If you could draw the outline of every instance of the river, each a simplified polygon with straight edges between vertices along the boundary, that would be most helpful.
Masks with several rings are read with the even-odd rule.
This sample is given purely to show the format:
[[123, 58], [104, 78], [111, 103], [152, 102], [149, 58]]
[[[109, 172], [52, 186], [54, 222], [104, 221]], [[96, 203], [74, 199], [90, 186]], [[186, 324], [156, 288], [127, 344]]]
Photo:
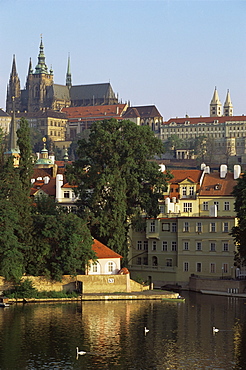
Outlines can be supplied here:
[[[0, 309], [0, 370], [9, 370], [60, 369], [64, 370], [77, 369], [94, 369], [154, 370], [171, 369], [193, 370], [204, 369], [246, 369], [246, 299], [211, 296], [193, 293], [185, 292], [186, 302], [173, 303], [154, 301], [123, 301], [68, 303], [28, 304], [24, 305], [20, 304]], [[76, 350], [77, 346], [87, 353], [76, 358]], [[213, 325], [220, 330], [213, 335], [212, 329]], [[144, 327], [148, 328], [150, 332], [144, 333]]]

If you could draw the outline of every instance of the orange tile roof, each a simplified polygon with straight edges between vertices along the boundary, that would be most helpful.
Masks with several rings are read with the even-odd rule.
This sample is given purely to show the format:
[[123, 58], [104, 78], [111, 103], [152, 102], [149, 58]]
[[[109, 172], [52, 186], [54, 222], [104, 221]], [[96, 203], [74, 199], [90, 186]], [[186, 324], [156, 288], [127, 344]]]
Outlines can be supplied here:
[[127, 104], [116, 104], [114, 105], [104, 105], [100, 106], [98, 105], [94, 106], [72, 107], [62, 108], [62, 112], [66, 113], [67, 117], [70, 121], [74, 119], [75, 120], [81, 119], [79, 120], [87, 119], [94, 120], [99, 119], [101, 120], [105, 118], [112, 117], [121, 117], [123, 113], [126, 109], [127, 108]]
[[98, 259], [107, 258], [122, 258], [122, 256], [112, 250], [100, 242], [98, 240], [94, 239], [92, 247], [93, 251], [95, 252]]
[[197, 183], [199, 183], [200, 178], [202, 174], [202, 171], [200, 170], [194, 170], [186, 169], [182, 170], [179, 169], [175, 170], [170, 170], [170, 172], [173, 176], [173, 178], [169, 180], [170, 184], [178, 184], [186, 179], [188, 179], [192, 182]]
[[232, 192], [234, 187], [237, 183], [237, 182], [234, 178], [233, 173], [227, 173], [225, 178], [220, 178], [220, 173], [218, 172], [213, 172], [215, 173], [205, 174], [202, 186], [201, 187], [199, 192], [200, 196], [230, 196]]
[[241, 121], [246, 122], [246, 116], [222, 116], [218, 117], [189, 117], [175, 118], [171, 118], [167, 121], [163, 122], [163, 125], [169, 125], [173, 123], [175, 123], [178, 125], [185, 124], [185, 122], [189, 122], [190, 124], [209, 123], [213, 124], [216, 120], [219, 123], [223, 123], [233, 121]]

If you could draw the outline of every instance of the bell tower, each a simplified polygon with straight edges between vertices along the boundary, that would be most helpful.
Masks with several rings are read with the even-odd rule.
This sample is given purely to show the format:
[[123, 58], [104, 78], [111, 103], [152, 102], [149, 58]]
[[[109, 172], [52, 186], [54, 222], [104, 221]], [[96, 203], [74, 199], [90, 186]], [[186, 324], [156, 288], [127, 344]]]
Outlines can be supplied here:
[[50, 108], [50, 103], [47, 96], [48, 91], [48, 87], [53, 86], [53, 72], [50, 68], [50, 72], [45, 62], [44, 45], [43, 47], [42, 35], [39, 49], [38, 62], [35, 68], [35, 71], [33, 71], [31, 65], [29, 67], [28, 76], [26, 84], [26, 90], [28, 90], [28, 112], [33, 112], [45, 109]]
[[216, 87], [215, 88], [214, 92], [210, 105], [210, 117], [217, 117], [222, 116], [222, 105], [219, 99], [218, 93]]
[[233, 116], [233, 106], [231, 100], [229, 89], [228, 89], [227, 93], [226, 98], [223, 109], [223, 115], [226, 116]]

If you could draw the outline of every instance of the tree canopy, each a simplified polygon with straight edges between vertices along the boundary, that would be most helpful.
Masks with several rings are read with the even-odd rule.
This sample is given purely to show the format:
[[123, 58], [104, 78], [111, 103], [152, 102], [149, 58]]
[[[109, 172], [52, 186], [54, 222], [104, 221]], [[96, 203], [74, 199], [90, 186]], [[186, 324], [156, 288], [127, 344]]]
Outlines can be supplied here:
[[237, 184], [234, 188], [232, 193], [235, 198], [234, 206], [236, 214], [238, 220], [238, 224], [232, 228], [231, 234], [233, 237], [237, 247], [237, 252], [235, 256], [235, 262], [239, 264], [241, 263], [246, 264], [246, 243], [245, 245], [246, 237], [246, 173], [244, 173], [242, 177], [237, 180]]
[[160, 170], [158, 163], [153, 160], [155, 155], [163, 154], [163, 143], [156, 138], [148, 126], [138, 126], [133, 122], [126, 120], [120, 122], [114, 119], [94, 123], [91, 128], [89, 140], [82, 140], [78, 142], [77, 158], [73, 167], [69, 168], [67, 174], [69, 181], [78, 185], [79, 204], [82, 214], [87, 217], [90, 227], [93, 236], [126, 258], [127, 254], [127, 237], [129, 225], [133, 217], [142, 212], [146, 213], [147, 217], [156, 217], [159, 213], [158, 201], [166, 187], [166, 177]]

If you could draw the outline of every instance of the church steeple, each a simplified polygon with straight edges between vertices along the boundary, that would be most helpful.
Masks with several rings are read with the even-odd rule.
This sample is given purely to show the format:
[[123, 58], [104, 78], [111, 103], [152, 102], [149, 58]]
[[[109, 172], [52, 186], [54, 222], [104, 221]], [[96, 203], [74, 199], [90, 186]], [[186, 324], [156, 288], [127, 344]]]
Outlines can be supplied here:
[[21, 93], [20, 86], [20, 80], [18, 76], [16, 65], [15, 55], [13, 55], [12, 69], [11, 70], [9, 82], [7, 89], [6, 112], [7, 111], [9, 113], [13, 111], [13, 96], [15, 99], [15, 107], [18, 111], [19, 110], [20, 104], [20, 97]]
[[218, 94], [216, 86], [214, 92], [210, 105], [210, 117], [218, 117], [222, 115], [222, 105], [219, 99], [219, 95]]
[[229, 89], [228, 89], [225, 102], [224, 104], [223, 111], [224, 116], [233, 116], [233, 106], [231, 100]]
[[19, 163], [19, 157], [20, 159], [19, 151], [20, 153], [19, 148], [17, 144], [17, 135], [16, 130], [17, 132], [15, 113], [15, 98], [13, 95], [12, 100], [12, 117], [10, 125], [9, 140], [8, 149], [4, 154], [7, 156], [13, 156], [14, 160], [14, 166], [17, 167], [18, 167]]
[[72, 85], [72, 79], [70, 65], [70, 56], [68, 56], [68, 63], [67, 67], [66, 82], [66, 86], [68, 86], [70, 88]]
[[36, 67], [35, 66], [35, 70], [34, 74], [40, 74], [45, 73], [43, 74], [48, 74], [48, 68], [45, 62], [45, 59], [44, 48], [42, 40], [42, 36], [41, 35], [40, 49], [39, 47], [38, 63]]

